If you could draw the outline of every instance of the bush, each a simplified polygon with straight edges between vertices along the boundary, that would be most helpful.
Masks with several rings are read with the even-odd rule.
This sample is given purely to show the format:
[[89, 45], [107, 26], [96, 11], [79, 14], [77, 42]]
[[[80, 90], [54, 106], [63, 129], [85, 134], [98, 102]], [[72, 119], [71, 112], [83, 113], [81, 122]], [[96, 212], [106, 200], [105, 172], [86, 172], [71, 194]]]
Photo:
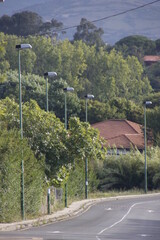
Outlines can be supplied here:
[[[125, 155], [119, 155], [121, 156], [113, 155], [108, 156], [104, 162], [103, 166], [99, 169], [98, 174], [98, 178], [100, 182], [98, 186], [99, 190], [106, 191], [112, 189], [121, 190], [129, 190], [134, 188], [143, 189], [145, 185], [144, 178], [144, 154], [142, 154], [137, 150], [133, 151]], [[151, 190], [160, 188], [160, 148], [156, 147], [157, 148], [148, 148], [147, 153], [147, 177], [148, 177], [147, 181], [148, 189]]]

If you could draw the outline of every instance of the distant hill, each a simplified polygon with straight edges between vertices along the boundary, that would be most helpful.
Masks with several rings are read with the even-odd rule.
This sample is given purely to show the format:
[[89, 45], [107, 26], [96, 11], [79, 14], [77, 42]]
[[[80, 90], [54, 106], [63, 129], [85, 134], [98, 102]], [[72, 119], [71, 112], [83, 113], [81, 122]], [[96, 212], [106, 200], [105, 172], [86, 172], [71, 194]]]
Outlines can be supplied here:
[[[72, 26], [79, 24], [82, 17], [86, 18], [90, 21], [112, 15], [150, 2], [152, 1], [150, 0], [96, 0], [33, 0], [5, 0], [4, 4], [0, 4], [0, 16], [5, 15], [3, 14], [11, 15], [16, 12], [27, 10], [36, 12], [43, 17], [44, 20], [50, 20], [54, 18], [63, 23], [65, 27]], [[129, 13], [95, 23], [97, 27], [102, 27], [104, 31], [103, 39], [104, 39], [106, 43], [113, 44], [117, 41], [126, 36], [133, 35], [143, 35], [155, 40], [156, 39], [160, 38], [160, 2]], [[73, 28], [68, 30], [65, 36], [72, 39], [74, 33], [77, 28]], [[60, 35], [59, 37], [61, 38], [64, 36]]]

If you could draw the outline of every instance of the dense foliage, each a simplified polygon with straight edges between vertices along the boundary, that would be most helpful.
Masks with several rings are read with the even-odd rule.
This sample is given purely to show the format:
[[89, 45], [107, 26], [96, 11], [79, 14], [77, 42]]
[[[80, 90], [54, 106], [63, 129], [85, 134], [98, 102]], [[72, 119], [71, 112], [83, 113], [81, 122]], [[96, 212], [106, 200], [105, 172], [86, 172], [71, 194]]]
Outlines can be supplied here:
[[58, 29], [63, 26], [63, 24], [54, 19], [48, 22], [44, 22], [41, 16], [34, 12], [27, 11], [23, 11], [23, 12], [16, 13], [11, 16], [11, 17], [7, 15], [3, 15], [0, 19], [0, 32], [4, 32], [6, 34], [14, 34], [18, 36], [24, 36], [40, 34], [44, 35], [47, 34], [51, 36], [53, 35], [52, 32], [57, 30]]
[[[127, 190], [129, 190], [135, 188], [140, 189], [144, 189], [145, 185], [144, 180], [144, 155], [140, 153], [140, 152], [136, 150], [137, 151], [133, 151], [129, 154], [117, 156], [113, 155], [108, 155], [101, 168], [99, 168], [98, 178], [100, 179], [100, 184], [99, 182], [98, 188], [103, 191], [106, 191], [110, 189]], [[160, 188], [160, 175], [159, 171], [160, 167], [160, 150], [157, 146], [157, 148], [154, 148], [148, 149], [147, 154], [147, 162], [148, 168], [147, 172], [148, 178], [148, 189], [151, 190], [155, 189]]]
[[22, 144], [18, 130], [13, 129], [8, 131], [4, 129], [5, 130], [0, 130], [0, 222], [8, 222], [22, 219], [21, 218], [21, 170], [22, 148], [23, 143], [23, 153], [24, 167], [25, 169], [24, 174], [25, 206], [25, 210], [26, 216], [34, 216], [40, 213], [41, 206], [42, 202], [43, 191], [44, 175], [44, 169], [43, 158], [40, 158], [38, 162], [25, 139]]
[[[65, 165], [71, 164], [75, 161], [80, 161], [84, 160], [84, 156], [87, 156], [91, 160], [98, 161], [98, 159], [102, 160], [106, 154], [100, 151], [103, 143], [97, 131], [90, 126], [90, 125], [86, 123], [81, 123], [76, 117], [70, 120], [69, 128], [68, 132], [65, 130], [64, 125], [58, 118], [56, 118], [55, 114], [41, 110], [35, 101], [31, 100], [30, 102], [26, 102], [23, 106], [23, 129], [24, 137], [28, 139], [28, 142], [35, 155], [38, 160], [41, 156], [45, 156], [45, 169], [46, 174], [49, 179], [56, 177], [57, 172]], [[19, 129], [19, 113], [18, 104], [12, 100], [8, 98], [0, 101], [1, 117], [1, 126], [5, 126], [9, 130], [15, 128]]]
[[[148, 78], [144, 74], [142, 66], [136, 57], [132, 56], [124, 57], [121, 53], [114, 50], [108, 53], [102, 46], [98, 51], [95, 46], [89, 46], [81, 41], [76, 41], [72, 44], [67, 40], [53, 44], [50, 38], [40, 37], [30, 37], [21, 40], [29, 43], [33, 46], [32, 50], [21, 51], [22, 84], [23, 96], [24, 101], [31, 99], [36, 100], [41, 108], [45, 109], [46, 102], [45, 97], [45, 80], [43, 77], [44, 72], [49, 71], [56, 71], [58, 75], [57, 79], [49, 79], [49, 110], [55, 112], [56, 116], [63, 120], [64, 116], [64, 97], [63, 88], [67, 86], [71, 86], [75, 88], [75, 92], [68, 97], [68, 105], [69, 115], [78, 116], [83, 120], [85, 115], [84, 101], [82, 100], [87, 93], [92, 93], [95, 97], [95, 102], [91, 101], [92, 106], [89, 109], [90, 122], [94, 122], [103, 120], [107, 118], [129, 118], [129, 120], [135, 119], [132, 110], [138, 113], [141, 106], [135, 105], [135, 107], [133, 102], [142, 104], [143, 99], [152, 91]], [[11, 70], [7, 72], [7, 76], [4, 82], [0, 84], [1, 99], [7, 96], [12, 97], [18, 102], [18, 75], [17, 71], [18, 61], [18, 54], [14, 46], [21, 41], [17, 36], [0, 34], [1, 40], [6, 42], [5, 49], [5, 61], [9, 62]], [[131, 107], [128, 114], [125, 109], [116, 105], [122, 102]]]
[[102, 36], [104, 32], [102, 28], [98, 28], [91, 22], [84, 18], [82, 18], [79, 25], [77, 26], [77, 30], [75, 34], [74, 35], [74, 41], [81, 40], [87, 44], [90, 45], [96, 45], [97, 48], [104, 45], [105, 44], [102, 39]]

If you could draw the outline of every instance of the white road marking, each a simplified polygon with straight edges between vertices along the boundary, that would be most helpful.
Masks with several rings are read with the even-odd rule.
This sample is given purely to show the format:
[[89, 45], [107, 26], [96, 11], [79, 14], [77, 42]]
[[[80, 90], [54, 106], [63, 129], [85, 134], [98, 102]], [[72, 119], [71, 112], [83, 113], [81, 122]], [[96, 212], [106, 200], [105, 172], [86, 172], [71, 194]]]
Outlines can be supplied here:
[[155, 212], [152, 210], [146, 210], [150, 213]]
[[97, 235], [96, 238], [97, 240], [101, 240]]
[[61, 233], [63, 232], [57, 231], [49, 231], [46, 233], [57, 234]]
[[143, 204], [143, 202], [139, 202], [141, 203], [136, 203], [131, 206], [128, 211], [121, 219], [110, 226], [105, 228], [98, 233], [98, 235], [100, 235], [107, 230], [112, 228], [116, 225], [120, 223], [125, 219], [132, 209], [132, 208], [136, 206], [136, 205]]
[[152, 235], [142, 234], [139, 236], [144, 237], [148, 237]]
[[107, 210], [107, 208], [104, 210], [111, 211], [112, 209], [113, 208], [108, 208]]
[[32, 238], [32, 240], [44, 240], [41, 238]]

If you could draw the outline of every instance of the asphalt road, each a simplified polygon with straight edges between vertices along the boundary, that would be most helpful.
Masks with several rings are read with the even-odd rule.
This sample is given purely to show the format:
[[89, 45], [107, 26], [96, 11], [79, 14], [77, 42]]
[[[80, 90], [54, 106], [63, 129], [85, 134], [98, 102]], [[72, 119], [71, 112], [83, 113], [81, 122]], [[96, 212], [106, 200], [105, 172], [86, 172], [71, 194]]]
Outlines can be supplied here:
[[105, 240], [103, 239], [112, 240], [155, 240], [160, 240], [160, 194], [151, 196], [147, 195], [139, 197], [120, 198], [112, 200], [107, 200], [103, 202], [97, 204], [93, 206], [86, 212], [81, 215], [68, 220], [33, 228], [27, 230], [11, 232], [0, 232], [0, 240], [4, 239], [17, 240], [21, 239], [26, 240]]

